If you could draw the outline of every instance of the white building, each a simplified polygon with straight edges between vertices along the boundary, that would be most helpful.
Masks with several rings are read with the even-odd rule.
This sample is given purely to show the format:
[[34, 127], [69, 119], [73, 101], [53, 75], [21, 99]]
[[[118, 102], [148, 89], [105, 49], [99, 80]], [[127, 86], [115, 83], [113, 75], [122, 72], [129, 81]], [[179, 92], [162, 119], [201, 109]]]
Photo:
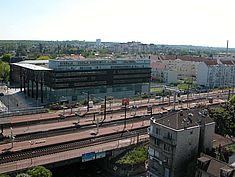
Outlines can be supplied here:
[[152, 118], [151, 119], [149, 134], [150, 135], [149, 156], [149, 173], [148, 171], [150, 177], [180, 177], [184, 176], [186, 171], [185, 168], [188, 162], [196, 155], [200, 152], [203, 151], [211, 150], [212, 146], [212, 136], [214, 132], [215, 127], [215, 123], [209, 116], [206, 110], [198, 110], [187, 110], [169, 114]]
[[197, 76], [196, 75], [197, 83], [198, 85], [202, 85], [210, 88], [221, 87], [228, 87], [235, 86], [235, 61], [229, 60], [220, 60], [216, 59], [218, 60], [208, 60], [200, 63], [198, 67]]
[[[208, 59], [200, 57], [183, 56], [163, 55], [161, 56], [152, 56], [150, 57], [151, 61], [152, 73], [152, 77], [158, 80], [160, 80], [169, 84], [172, 83], [176, 83], [178, 79], [186, 78], [190, 77], [196, 77], [198, 65], [201, 62]], [[172, 73], [174, 73], [174, 77], [173, 78]], [[168, 76], [171, 75], [171, 77]]]

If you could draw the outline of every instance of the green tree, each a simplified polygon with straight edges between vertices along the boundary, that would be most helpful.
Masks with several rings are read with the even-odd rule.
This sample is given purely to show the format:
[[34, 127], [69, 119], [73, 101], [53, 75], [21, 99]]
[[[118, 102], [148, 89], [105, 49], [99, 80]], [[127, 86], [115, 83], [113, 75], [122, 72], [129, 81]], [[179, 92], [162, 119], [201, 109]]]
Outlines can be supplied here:
[[25, 173], [20, 173], [19, 175], [18, 173], [16, 177], [31, 177], [31, 176]]
[[142, 146], [144, 147], [139, 147], [135, 148], [132, 150], [128, 152], [116, 162], [117, 164], [124, 165], [133, 165], [145, 162], [146, 161], [148, 157], [147, 146]]
[[235, 106], [235, 95], [234, 95], [230, 98], [229, 103], [234, 106]]
[[11, 177], [9, 175], [5, 174], [0, 174], [0, 177]]
[[28, 170], [27, 173], [29, 175], [32, 177], [52, 177], [52, 172], [44, 167], [42, 166], [38, 166], [36, 167], [35, 167], [31, 169]]
[[7, 81], [9, 80], [10, 69], [10, 65], [6, 62], [4, 62], [0, 61], [0, 80]]
[[37, 60], [49, 60], [51, 58], [48, 56], [41, 56], [36, 59]]
[[12, 55], [10, 54], [5, 54], [4, 56], [3, 54], [2, 61], [7, 62], [9, 62], [12, 57]]
[[216, 125], [215, 129], [216, 133], [220, 134], [224, 136], [226, 135], [235, 136], [235, 105], [230, 103], [228, 103], [224, 106], [219, 108], [215, 108], [210, 110], [210, 115], [214, 120], [216, 124]]

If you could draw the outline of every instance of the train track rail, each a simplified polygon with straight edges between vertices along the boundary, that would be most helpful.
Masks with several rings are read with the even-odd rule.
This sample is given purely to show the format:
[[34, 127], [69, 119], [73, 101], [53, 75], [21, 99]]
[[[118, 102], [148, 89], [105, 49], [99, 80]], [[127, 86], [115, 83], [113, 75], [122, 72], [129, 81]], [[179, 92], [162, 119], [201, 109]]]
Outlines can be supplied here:
[[0, 164], [9, 163], [9, 162], [32, 158], [42, 156], [58, 153], [66, 151], [74, 150], [75, 149], [87, 147], [92, 145], [96, 145], [104, 143], [111, 142], [116, 140], [120, 140], [133, 137], [139, 136], [147, 133], [147, 127], [149, 126], [144, 126], [139, 128], [128, 130], [130, 131], [115, 132], [111, 134], [102, 135], [94, 137], [86, 138], [70, 142], [68, 142], [57, 144], [41, 147], [24, 150], [15, 152], [9, 152], [0, 155]]
[[[24, 124], [31, 125], [35, 125], [40, 123], [41, 124], [45, 124], [57, 122], [60, 118], [58, 114], [58, 118], [50, 118], [42, 120], [39, 119], [35, 120], [28, 121], [27, 123], [25, 122], [7, 123], [9, 124], [4, 125], [4, 127], [8, 127], [12, 126], [17, 127], [22, 127], [26, 125]], [[169, 102], [163, 102], [165, 103], [159, 102], [161, 103], [149, 103], [153, 105], [153, 107], [161, 107], [169, 104]], [[62, 121], [66, 121], [77, 120], [77, 117], [74, 115], [69, 115]], [[84, 115], [84, 118], [93, 117], [94, 114], [98, 114], [99, 112], [100, 111], [95, 111], [93, 112], [89, 112]], [[142, 104], [140, 104], [138, 110], [141, 110], [146, 109], [148, 103], [146, 103]], [[188, 101], [190, 102], [194, 102], [194, 101], [206, 99], [207, 98], [200, 97], [202, 98], [194, 98]], [[112, 112], [113, 114], [124, 111], [119, 107], [119, 109], [116, 109], [112, 110]], [[109, 114], [111, 114], [111, 111], [107, 109], [106, 113]], [[171, 105], [173, 102], [172, 98], [170, 101]], [[165, 101], [169, 99], [165, 98]], [[213, 95], [215, 95], [214, 93]]]
[[[31, 140], [36, 139], [45, 138], [49, 137], [62, 135], [67, 134], [75, 133], [89, 130], [90, 129], [96, 128], [96, 124], [94, 123], [87, 123], [89, 124], [78, 126], [80, 125], [74, 125], [69, 127], [53, 129], [52, 130], [35, 132], [29, 133], [19, 134], [15, 135], [15, 139], [14, 140], [15, 142]], [[127, 120], [123, 119], [115, 120], [103, 122], [101, 127], [117, 126], [118, 125], [124, 124], [124, 122], [129, 123], [141, 122], [142, 121], [147, 120], [151, 117], [148, 115], [144, 116], [129, 117], [125, 119]], [[9, 139], [4, 140], [6, 141], [1, 142], [1, 144], [3, 144], [9, 142]]]

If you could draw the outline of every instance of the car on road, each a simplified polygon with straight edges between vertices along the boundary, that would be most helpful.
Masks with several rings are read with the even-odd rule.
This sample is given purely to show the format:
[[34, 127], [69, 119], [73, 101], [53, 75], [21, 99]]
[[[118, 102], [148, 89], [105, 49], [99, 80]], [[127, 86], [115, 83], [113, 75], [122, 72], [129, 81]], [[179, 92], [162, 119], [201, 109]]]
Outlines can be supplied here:
[[0, 93], [0, 96], [4, 96], [4, 93]]

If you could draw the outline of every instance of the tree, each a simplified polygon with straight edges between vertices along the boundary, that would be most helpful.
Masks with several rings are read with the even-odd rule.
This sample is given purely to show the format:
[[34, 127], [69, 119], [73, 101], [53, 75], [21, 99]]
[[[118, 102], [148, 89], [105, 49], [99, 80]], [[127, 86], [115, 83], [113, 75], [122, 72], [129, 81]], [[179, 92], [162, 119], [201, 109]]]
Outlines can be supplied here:
[[38, 166], [36, 167], [35, 167], [31, 169], [28, 170], [27, 173], [29, 175], [32, 177], [52, 177], [52, 172], [44, 167], [42, 166]]
[[25, 173], [20, 173], [19, 175], [18, 173], [16, 177], [31, 177], [31, 176]]
[[0, 177], [11, 177], [9, 175], [5, 174], [0, 174]]
[[229, 102], [230, 104], [235, 106], [235, 95], [233, 95], [229, 100]]
[[[216, 125], [215, 129], [216, 133], [220, 134], [224, 136], [227, 135], [231, 136], [235, 136], [235, 105], [230, 103], [228, 103], [224, 106], [219, 108], [215, 108], [210, 110], [210, 115], [214, 120], [216, 124]], [[232, 102], [234, 98], [233, 97], [231, 102]]]
[[0, 80], [7, 81], [9, 80], [10, 69], [10, 65], [6, 62], [4, 62], [0, 61]]
[[5, 54], [4, 56], [3, 54], [2, 61], [7, 62], [9, 63], [11, 58], [12, 58], [12, 55], [10, 54]]
[[41, 56], [36, 59], [37, 60], [49, 60], [51, 58], [48, 56]]

